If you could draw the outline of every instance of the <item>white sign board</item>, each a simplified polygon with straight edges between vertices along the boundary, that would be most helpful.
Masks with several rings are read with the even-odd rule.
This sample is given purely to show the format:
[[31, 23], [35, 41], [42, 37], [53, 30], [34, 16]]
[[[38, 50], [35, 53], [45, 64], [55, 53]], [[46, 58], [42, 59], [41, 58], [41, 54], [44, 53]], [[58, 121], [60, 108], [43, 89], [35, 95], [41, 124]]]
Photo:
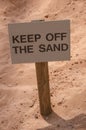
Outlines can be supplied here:
[[69, 60], [70, 58], [70, 21], [68, 20], [64, 20], [62, 21], [41, 21], [37, 22], [23, 23], [10, 24], [8, 25], [9, 33], [10, 42], [11, 52], [12, 63], [20, 63], [35, 62], [39, 62], [54, 61], [58, 61]]

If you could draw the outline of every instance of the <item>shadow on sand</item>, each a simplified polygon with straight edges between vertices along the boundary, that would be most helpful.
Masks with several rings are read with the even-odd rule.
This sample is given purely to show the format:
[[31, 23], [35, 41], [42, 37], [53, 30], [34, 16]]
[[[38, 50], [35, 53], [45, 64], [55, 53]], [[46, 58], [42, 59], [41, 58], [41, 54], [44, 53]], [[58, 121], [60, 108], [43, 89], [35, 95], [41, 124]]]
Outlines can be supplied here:
[[43, 117], [45, 121], [46, 120], [50, 125], [50, 126], [44, 128], [36, 129], [39, 130], [86, 130], [86, 115], [85, 114], [81, 114], [69, 120], [62, 119], [62, 118], [58, 116], [55, 112], [51, 112], [53, 113], [49, 115], [48, 117], [49, 118]]

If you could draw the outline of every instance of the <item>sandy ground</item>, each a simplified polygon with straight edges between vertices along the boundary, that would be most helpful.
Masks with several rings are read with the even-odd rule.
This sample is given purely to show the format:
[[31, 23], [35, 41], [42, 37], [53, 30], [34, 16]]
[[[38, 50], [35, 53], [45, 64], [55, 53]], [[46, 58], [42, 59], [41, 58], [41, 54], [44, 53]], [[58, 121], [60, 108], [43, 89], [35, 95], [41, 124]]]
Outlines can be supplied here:
[[[0, 0], [0, 130], [86, 130], [86, 0], [29, 0]], [[37, 87], [36, 79], [35, 64], [22, 64], [12, 65], [11, 60], [8, 35], [8, 23], [23, 22], [27, 22], [36, 19], [52, 20], [56, 20], [71, 19], [71, 60], [62, 62], [49, 62], [49, 76], [50, 82], [51, 98], [52, 110], [53, 110], [52, 114], [45, 118], [40, 115], [39, 108], [38, 92]]]

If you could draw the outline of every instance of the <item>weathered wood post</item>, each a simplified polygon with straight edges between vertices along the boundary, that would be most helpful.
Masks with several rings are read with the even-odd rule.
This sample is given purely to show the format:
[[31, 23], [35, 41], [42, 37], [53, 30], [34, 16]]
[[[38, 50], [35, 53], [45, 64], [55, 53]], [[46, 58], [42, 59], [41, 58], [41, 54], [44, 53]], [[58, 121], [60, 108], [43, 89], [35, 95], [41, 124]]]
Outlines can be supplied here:
[[40, 107], [40, 113], [44, 116], [46, 116], [50, 114], [52, 110], [51, 109], [50, 96], [49, 81], [48, 66], [48, 62], [38, 62], [40, 63], [35, 63], [36, 67], [37, 82], [38, 86], [39, 99]]

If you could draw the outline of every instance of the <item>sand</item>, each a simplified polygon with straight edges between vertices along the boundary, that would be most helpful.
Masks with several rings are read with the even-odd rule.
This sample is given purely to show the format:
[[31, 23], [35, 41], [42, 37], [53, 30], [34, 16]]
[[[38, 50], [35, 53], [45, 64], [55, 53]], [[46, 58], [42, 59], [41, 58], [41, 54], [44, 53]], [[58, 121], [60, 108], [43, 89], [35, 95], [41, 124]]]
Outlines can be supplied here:
[[[0, 0], [0, 130], [86, 130], [86, 0], [29, 0], [23, 0], [19, 1], [15, 0]], [[53, 112], [48, 117], [43, 117], [40, 115], [39, 104], [37, 84], [36, 80], [35, 63], [19, 64], [13, 65], [11, 62], [10, 48], [8, 30], [8, 24], [10, 23], [23, 22], [27, 22], [33, 20], [38, 20], [43, 19], [47, 21], [54, 20], [58, 20], [71, 19], [71, 60], [69, 61], [49, 62], [49, 76], [50, 86], [51, 104]]]

